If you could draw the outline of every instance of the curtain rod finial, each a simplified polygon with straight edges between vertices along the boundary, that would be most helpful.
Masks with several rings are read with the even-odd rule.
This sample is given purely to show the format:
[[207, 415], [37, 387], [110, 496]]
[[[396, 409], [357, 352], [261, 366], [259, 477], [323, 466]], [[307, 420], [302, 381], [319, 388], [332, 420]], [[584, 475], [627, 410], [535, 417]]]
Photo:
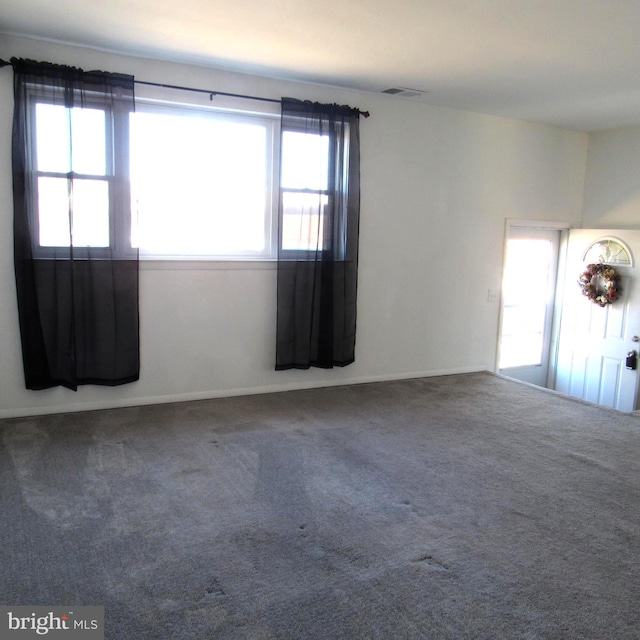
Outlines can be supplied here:
[[2, 68], [6, 66], [12, 66], [11, 63], [6, 61], [2, 59], [0, 59], [0, 68]]

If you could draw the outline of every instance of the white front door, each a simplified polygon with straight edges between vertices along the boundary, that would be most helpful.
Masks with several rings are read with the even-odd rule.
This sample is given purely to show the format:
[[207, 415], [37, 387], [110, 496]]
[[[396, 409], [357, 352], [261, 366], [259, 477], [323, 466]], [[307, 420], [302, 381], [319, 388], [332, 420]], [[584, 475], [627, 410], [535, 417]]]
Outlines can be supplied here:
[[[600, 230], [577, 229], [569, 232], [563, 288], [555, 379], [555, 389], [570, 396], [626, 412], [637, 410], [638, 384], [638, 371], [627, 368], [627, 355], [640, 347], [637, 338], [640, 334], [640, 271], [632, 264], [619, 263], [618, 246], [625, 244], [633, 262], [633, 256], [640, 256], [640, 230]], [[612, 264], [621, 276], [619, 299], [603, 307], [589, 300], [582, 292], [578, 280], [588, 263], [597, 263], [599, 258], [606, 264]]]

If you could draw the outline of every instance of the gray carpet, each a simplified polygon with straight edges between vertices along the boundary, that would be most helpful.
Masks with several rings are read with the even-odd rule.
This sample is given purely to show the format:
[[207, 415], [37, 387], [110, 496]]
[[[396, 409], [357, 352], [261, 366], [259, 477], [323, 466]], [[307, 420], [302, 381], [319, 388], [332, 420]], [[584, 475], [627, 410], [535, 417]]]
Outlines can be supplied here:
[[591, 406], [486, 373], [481, 373], [178, 404], [0, 421], [0, 605], [104, 605], [109, 640], [252, 639], [569, 639], [620, 640], [640, 637], [640, 419]]

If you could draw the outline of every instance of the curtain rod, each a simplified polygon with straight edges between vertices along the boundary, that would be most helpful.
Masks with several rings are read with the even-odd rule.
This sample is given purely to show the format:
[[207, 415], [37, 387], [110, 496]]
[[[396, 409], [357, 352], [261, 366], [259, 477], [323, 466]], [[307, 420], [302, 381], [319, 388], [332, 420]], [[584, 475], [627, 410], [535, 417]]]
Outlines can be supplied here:
[[[176, 85], [167, 84], [144, 81], [134, 79], [135, 83], [149, 86], [153, 86], [163, 88], [209, 94], [211, 100], [218, 95], [222, 96], [253, 100], [280, 104], [282, 100], [263, 97], [209, 90]], [[11, 62], [0, 59], [0, 68], [7, 66], [12, 66]], [[370, 115], [369, 111], [363, 111], [356, 109], [359, 115], [368, 118]]]

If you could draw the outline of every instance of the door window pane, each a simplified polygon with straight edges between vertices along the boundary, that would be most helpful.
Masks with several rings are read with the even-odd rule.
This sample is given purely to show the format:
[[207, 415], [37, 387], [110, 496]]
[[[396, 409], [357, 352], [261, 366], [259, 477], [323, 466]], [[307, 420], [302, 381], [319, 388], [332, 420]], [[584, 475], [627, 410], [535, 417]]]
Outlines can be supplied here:
[[553, 245], [549, 240], [531, 239], [510, 239], [508, 243], [503, 288], [503, 314], [499, 369], [521, 366], [542, 364], [546, 312], [553, 286], [552, 278], [553, 266]]

